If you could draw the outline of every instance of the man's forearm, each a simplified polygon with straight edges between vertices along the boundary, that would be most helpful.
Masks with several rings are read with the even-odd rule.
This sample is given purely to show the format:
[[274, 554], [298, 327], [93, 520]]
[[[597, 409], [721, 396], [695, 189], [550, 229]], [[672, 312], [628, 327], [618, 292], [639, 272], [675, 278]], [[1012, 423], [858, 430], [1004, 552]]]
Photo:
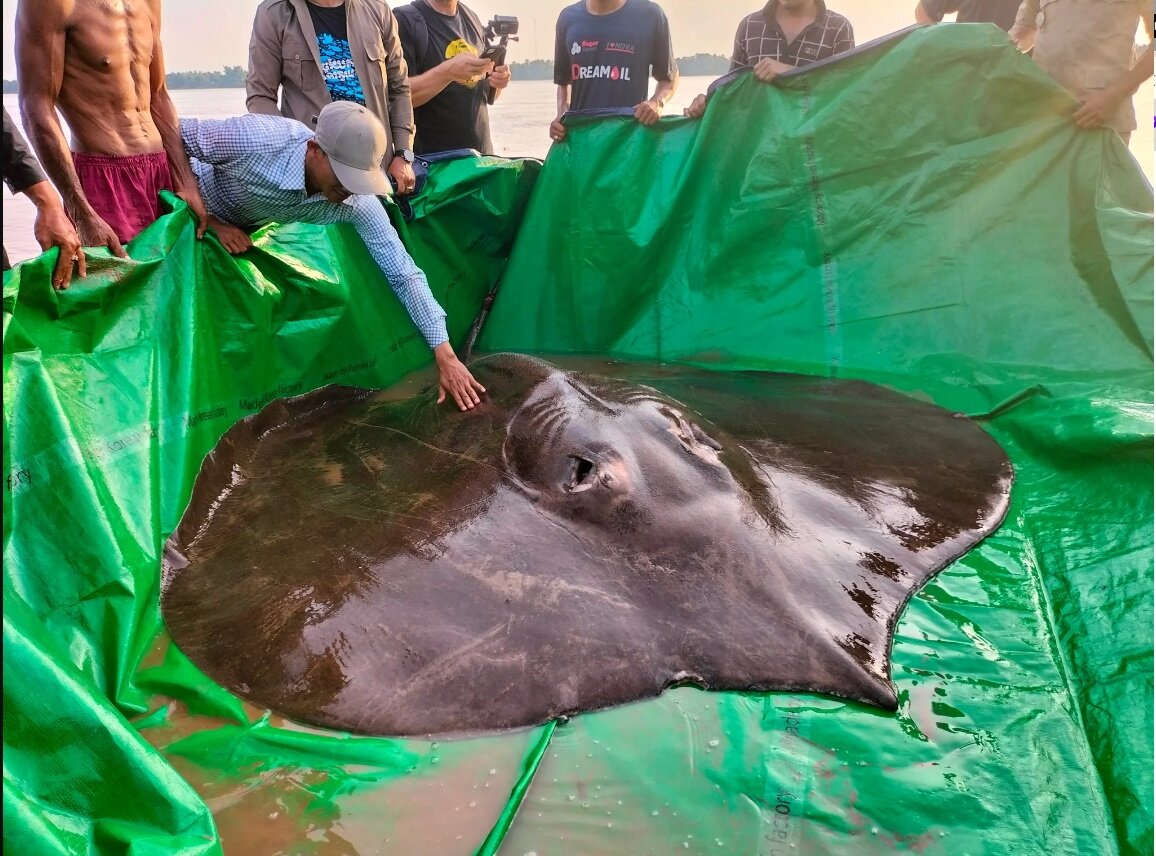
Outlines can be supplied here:
[[182, 140], [177, 112], [166, 89], [163, 88], [154, 94], [151, 100], [151, 112], [162, 139], [162, 143], [168, 160], [175, 188], [180, 191], [191, 191], [197, 189], [197, 184]]
[[379, 200], [368, 196], [357, 196], [343, 213], [353, 224], [389, 285], [431, 348], [436, 347], [448, 339], [444, 310], [434, 297], [424, 274], [406, 251]]
[[1130, 97], [1134, 95], [1143, 83], [1154, 75], [1154, 60], [1153, 43], [1150, 42], [1145, 52], [1131, 69], [1119, 77], [1112, 85], [1116, 93], [1122, 97]]
[[21, 191], [30, 199], [39, 211], [57, 209], [61, 207], [60, 199], [46, 179], [25, 188]]
[[420, 279], [414, 278], [402, 283], [391, 282], [391, 287], [410, 316], [421, 335], [432, 350], [449, 341], [445, 312], [434, 296], [423, 274]]
[[390, 122], [393, 141], [396, 149], [412, 149], [414, 121], [412, 94], [412, 87], [402, 49], [396, 33], [396, 27], [391, 18], [390, 25], [383, 34], [383, 41], [387, 54], [386, 67]]
[[395, 152], [404, 149], [412, 149], [413, 145], [413, 139], [414, 127], [412, 124], [407, 126], [395, 125], [391, 125], [392, 137]]
[[410, 77], [409, 81], [412, 106], [416, 108], [425, 105], [443, 91], [453, 80], [444, 63], [420, 75]]
[[14, 193], [22, 192], [33, 185], [46, 181], [46, 176], [30, 150], [28, 145], [5, 110], [3, 124], [3, 179]]
[[658, 81], [654, 94], [651, 100], [657, 103], [664, 105], [669, 102], [673, 96], [677, 86], [677, 77], [673, 80], [669, 81]]
[[567, 85], [557, 85], [557, 96], [556, 100], [557, 106], [557, 118], [561, 118], [569, 109], [570, 105], [570, 87]]
[[389, 106], [391, 133], [395, 151], [403, 149], [412, 149], [414, 129], [413, 108], [411, 102], [411, 92], [407, 86], [404, 98], [395, 99], [391, 96]]
[[31, 143], [45, 172], [52, 181], [63, 199], [66, 209], [74, 216], [91, 216], [96, 215], [83, 191], [73, 163], [72, 156], [57, 117], [54, 104], [45, 104], [38, 98], [22, 99], [21, 109], [24, 125], [28, 132]]

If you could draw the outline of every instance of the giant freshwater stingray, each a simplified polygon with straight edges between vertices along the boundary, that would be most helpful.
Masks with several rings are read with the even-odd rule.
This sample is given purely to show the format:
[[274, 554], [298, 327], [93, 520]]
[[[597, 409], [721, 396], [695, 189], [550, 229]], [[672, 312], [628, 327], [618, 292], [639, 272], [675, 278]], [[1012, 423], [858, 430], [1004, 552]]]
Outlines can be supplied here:
[[482, 405], [468, 414], [435, 405], [435, 389], [398, 402], [379, 392], [334, 386], [275, 403], [232, 426], [202, 465], [189, 507], [165, 550], [162, 602], [164, 618], [176, 644], [211, 677], [247, 699], [304, 723], [379, 735], [467, 734], [524, 726], [659, 695], [668, 686], [691, 683], [714, 690], [820, 692], [895, 710], [889, 655], [893, 631], [904, 604], [933, 574], [993, 531], [1006, 513], [1013, 473], [1006, 454], [977, 424], [961, 416], [868, 383], [779, 374], [632, 368], [649, 383], [565, 371], [529, 356], [502, 354], [476, 360], [470, 368], [489, 391]]

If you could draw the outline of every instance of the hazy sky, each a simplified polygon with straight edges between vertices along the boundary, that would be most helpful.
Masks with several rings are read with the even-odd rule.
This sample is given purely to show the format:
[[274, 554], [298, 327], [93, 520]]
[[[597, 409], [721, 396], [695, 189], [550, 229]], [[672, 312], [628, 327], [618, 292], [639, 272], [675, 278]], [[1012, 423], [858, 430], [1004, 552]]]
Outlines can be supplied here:
[[[259, 0], [163, 0], [163, 34], [167, 71], [216, 71], [227, 65], [247, 65], [247, 50], [253, 15]], [[676, 55], [685, 56], [700, 53], [729, 54], [737, 25], [742, 16], [761, 7], [760, 0], [659, 0], [670, 20]], [[485, 21], [494, 14], [513, 15], [520, 19], [521, 42], [511, 46], [510, 61], [552, 57], [554, 25], [559, 11], [569, 3], [552, 0], [480, 0], [467, 4]], [[913, 23], [914, 0], [829, 0], [830, 9], [849, 16], [860, 43]], [[16, 2], [5, 0], [3, 7], [3, 77], [11, 79], [16, 77], [13, 50], [13, 24]]]

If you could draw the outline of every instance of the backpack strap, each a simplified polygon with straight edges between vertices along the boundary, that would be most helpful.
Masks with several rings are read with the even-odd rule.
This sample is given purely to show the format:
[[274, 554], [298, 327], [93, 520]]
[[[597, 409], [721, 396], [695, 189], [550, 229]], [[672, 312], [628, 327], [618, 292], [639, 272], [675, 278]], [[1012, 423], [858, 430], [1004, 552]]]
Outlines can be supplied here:
[[459, 10], [463, 12], [475, 28], [480, 38], [484, 39], [485, 29], [475, 12], [464, 5], [459, 3]]
[[431, 47], [431, 37], [427, 22], [419, 7], [425, 5], [419, 0], [413, 0], [408, 4], [399, 6], [392, 10], [397, 21], [405, 21], [412, 35], [416, 49], [419, 44], [421, 48], [414, 51], [420, 62], [428, 57]]
[[423, 45], [422, 55], [423, 59], [429, 57], [432, 49], [432, 40], [427, 15], [433, 12], [422, 0], [412, 0], [407, 6], [400, 7], [399, 11], [403, 9], [411, 10], [412, 14], [408, 16], [414, 27], [415, 42]]

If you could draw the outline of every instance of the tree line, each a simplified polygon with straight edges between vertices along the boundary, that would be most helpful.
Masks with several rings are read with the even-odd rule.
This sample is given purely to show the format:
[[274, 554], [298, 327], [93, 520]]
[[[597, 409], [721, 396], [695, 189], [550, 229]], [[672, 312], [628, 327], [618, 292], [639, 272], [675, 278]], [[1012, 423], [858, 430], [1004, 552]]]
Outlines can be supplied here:
[[[191, 72], [174, 72], [166, 74], [166, 84], [169, 89], [239, 88], [243, 88], [245, 84], [246, 68], [241, 66], [225, 66], [222, 71], [216, 72], [195, 71]], [[17, 81], [3, 79], [3, 94], [17, 94]]]
[[[220, 72], [195, 71], [191, 72], [173, 72], [166, 75], [168, 89], [243, 88], [245, 84], [246, 69], [241, 66], [227, 66]], [[720, 55], [700, 53], [689, 57], [677, 58], [680, 74], [684, 76], [720, 76], [729, 70], [729, 58]], [[512, 74], [515, 80], [550, 80], [553, 76], [553, 60], [529, 60], [510, 63]], [[4, 79], [3, 84], [3, 94], [17, 93], [17, 81]]]

